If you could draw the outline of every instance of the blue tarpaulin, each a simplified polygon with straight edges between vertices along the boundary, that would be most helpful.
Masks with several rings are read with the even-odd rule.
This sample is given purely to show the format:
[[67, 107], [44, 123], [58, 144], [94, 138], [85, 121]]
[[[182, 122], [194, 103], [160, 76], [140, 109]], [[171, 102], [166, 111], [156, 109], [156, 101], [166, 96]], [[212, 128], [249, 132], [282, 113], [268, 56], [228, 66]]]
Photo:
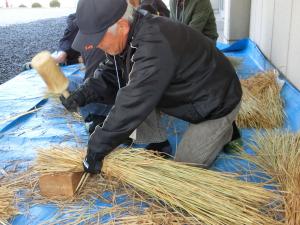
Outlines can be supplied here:
[[[18, 163], [19, 169], [31, 162], [36, 156], [37, 149], [41, 147], [49, 147], [52, 145], [61, 145], [81, 147], [86, 147], [88, 139], [88, 135], [86, 125], [77, 118], [73, 116], [65, 110], [57, 98], [49, 98], [46, 91], [46, 87], [44, 83], [34, 70], [30, 70], [22, 73], [16, 77], [0, 86], [0, 106], [1, 110], [0, 133], [0, 168], [8, 169]], [[237, 72], [240, 78], [247, 78], [259, 72], [274, 69], [274, 67], [263, 55], [255, 44], [250, 39], [245, 39], [230, 45], [218, 44], [219, 49], [229, 56], [241, 59], [241, 63], [237, 68]], [[299, 131], [300, 125], [300, 93], [293, 85], [286, 81], [282, 89], [282, 94], [285, 104], [285, 128], [294, 131]], [[57, 209], [54, 205], [35, 205], [25, 212], [26, 214], [17, 216], [10, 221], [14, 224], [39, 224], [53, 217]], [[173, 118], [165, 118], [164, 123], [168, 130], [169, 139], [175, 152], [181, 137], [188, 125], [186, 122]], [[232, 172], [238, 170], [235, 165], [238, 160], [231, 157], [230, 154], [222, 153], [214, 164], [213, 169]], [[80, 69], [81, 65], [71, 65], [73, 66], [61, 67], [66, 76], [76, 80], [81, 80], [84, 74]], [[248, 140], [253, 133], [254, 129], [242, 129], [242, 134], [243, 140]], [[99, 201], [97, 205], [104, 207], [111, 207], [106, 203]], [[34, 109], [33, 113], [21, 116], [22, 114]]]

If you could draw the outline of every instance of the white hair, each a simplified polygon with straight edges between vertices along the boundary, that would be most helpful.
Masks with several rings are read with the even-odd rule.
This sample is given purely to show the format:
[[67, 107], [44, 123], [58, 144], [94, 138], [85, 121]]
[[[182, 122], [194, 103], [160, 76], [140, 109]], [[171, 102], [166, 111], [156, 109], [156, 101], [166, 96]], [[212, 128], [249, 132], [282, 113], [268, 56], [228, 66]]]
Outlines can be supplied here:
[[126, 19], [127, 20], [131, 23], [133, 22], [133, 16], [135, 9], [128, 1], [128, 5], [126, 10], [122, 18]]
[[[130, 25], [133, 21], [133, 15], [135, 10], [133, 6], [129, 3], [128, 2], [127, 8], [123, 16], [121, 17], [124, 19], [128, 21], [129, 21]], [[117, 23], [114, 24], [108, 28], [108, 32], [115, 34], [116, 32], [117, 27]]]

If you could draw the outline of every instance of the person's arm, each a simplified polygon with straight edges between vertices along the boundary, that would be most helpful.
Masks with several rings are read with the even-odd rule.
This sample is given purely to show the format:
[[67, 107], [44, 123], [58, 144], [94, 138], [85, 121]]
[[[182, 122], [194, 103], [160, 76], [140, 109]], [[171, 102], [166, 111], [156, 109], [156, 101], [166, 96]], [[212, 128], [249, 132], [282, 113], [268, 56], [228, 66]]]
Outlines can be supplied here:
[[169, 17], [170, 13], [167, 7], [162, 1], [163, 0], [145, 0], [141, 2], [141, 4], [139, 8], [142, 9], [146, 10], [152, 14], [162, 16]]
[[59, 42], [59, 50], [62, 51], [66, 52], [70, 50], [73, 42], [79, 30], [79, 29], [76, 22], [76, 14], [70, 14], [67, 19], [67, 26], [62, 37]]
[[204, 27], [205, 27], [210, 16], [211, 11], [211, 7], [210, 3], [201, 3], [201, 1], [200, 0], [197, 4], [196, 2], [195, 8], [194, 8], [192, 17], [190, 21], [187, 25], [200, 32], [203, 33]]
[[61, 52], [66, 54], [62, 54], [60, 59], [59, 57], [57, 60], [58, 62], [62, 62], [63, 58], [62, 57], [64, 57], [66, 62], [67, 59], [74, 62], [78, 61], [78, 58], [80, 55], [81, 54], [73, 49], [72, 48], [72, 44], [79, 30], [76, 20], [76, 14], [70, 14], [67, 19], [67, 26], [64, 32], [63, 36], [59, 41], [58, 48], [60, 53]]
[[76, 111], [78, 107], [84, 106], [90, 103], [97, 102], [105, 104], [114, 104], [115, 99], [118, 88], [118, 83], [115, 71], [115, 67], [112, 62], [108, 61], [108, 62], [100, 67], [97, 72], [99, 76], [89, 78], [85, 81], [83, 85], [73, 92], [71, 94], [68, 98], [64, 98], [64, 95], [59, 98], [66, 109], [72, 112]]
[[53, 53], [52, 56], [56, 62], [56, 63], [60, 64], [61, 63], [65, 63], [67, 59], [67, 55], [68, 56], [66, 52], [64, 51], [58, 51], [60, 52], [56, 52], [58, 53], [54, 55]]
[[160, 16], [170, 17], [170, 12], [166, 5], [165, 4], [162, 0], [154, 0], [154, 5], [155, 3], [158, 12]]
[[[98, 69], [97, 73], [98, 73], [97, 77], [91, 77], [87, 79], [86, 80], [81, 88], [82, 91], [85, 97], [85, 104], [94, 103], [92, 102], [97, 102], [105, 104], [114, 104], [115, 100], [118, 90], [118, 83], [115, 66], [113, 62], [109, 61], [108, 61]], [[119, 73], [121, 73], [120, 70]]]
[[151, 46], [146, 45], [138, 47], [133, 57], [134, 64], [130, 75], [130, 79], [128, 85], [120, 89], [117, 95], [115, 103], [104, 123], [102, 127], [97, 126], [94, 132], [89, 139], [88, 147], [88, 151], [85, 162], [85, 171], [95, 173], [100, 168], [94, 167], [94, 166], [99, 164], [107, 154], [108, 154], [125, 140], [147, 117], [157, 106], [165, 90], [168, 86], [174, 73], [176, 63], [172, 51], [167, 43], [159, 38], [153, 37]]

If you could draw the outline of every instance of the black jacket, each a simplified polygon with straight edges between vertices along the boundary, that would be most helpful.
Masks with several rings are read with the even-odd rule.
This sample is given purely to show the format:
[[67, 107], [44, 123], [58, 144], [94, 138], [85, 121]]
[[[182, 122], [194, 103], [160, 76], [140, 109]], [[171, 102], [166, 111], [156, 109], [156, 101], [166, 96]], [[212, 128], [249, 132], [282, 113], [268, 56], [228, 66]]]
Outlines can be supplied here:
[[170, 12], [169, 10], [162, 0], [142, 0], [139, 8], [146, 10], [152, 14], [162, 16], [168, 17], [170, 16]]
[[133, 132], [156, 107], [163, 112], [192, 123], [199, 123], [206, 120], [216, 119], [227, 115], [237, 106], [241, 99], [242, 92], [239, 80], [233, 67], [224, 55], [215, 48], [214, 42], [209, 39], [202, 34], [187, 26], [162, 17], [153, 16], [149, 14], [144, 16], [138, 11], [130, 32], [128, 45], [123, 54], [116, 57], [119, 71], [120, 82], [122, 87], [119, 91], [113, 60], [102, 67], [102, 75], [98, 79], [92, 78], [86, 81], [81, 89], [81, 93], [85, 95], [85, 104], [96, 101], [115, 104], [104, 123], [103, 127], [97, 127], [95, 131], [91, 136], [88, 145], [88, 154], [92, 154], [97, 160], [101, 160]]
[[80, 55], [80, 53], [75, 50], [71, 48], [73, 42], [79, 30], [79, 29], [76, 22], [76, 14], [74, 13], [75, 14], [70, 14], [67, 18], [67, 26], [65, 30], [64, 31], [63, 37], [59, 40], [59, 50], [63, 51], [67, 53], [67, 64], [71, 64], [78, 63], [78, 58]]

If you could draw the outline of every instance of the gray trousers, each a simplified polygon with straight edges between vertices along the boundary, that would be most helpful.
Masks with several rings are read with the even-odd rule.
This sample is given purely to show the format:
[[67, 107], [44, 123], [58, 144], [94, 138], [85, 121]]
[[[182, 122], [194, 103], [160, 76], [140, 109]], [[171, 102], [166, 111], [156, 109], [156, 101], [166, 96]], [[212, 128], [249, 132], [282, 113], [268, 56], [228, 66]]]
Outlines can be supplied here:
[[[175, 161], [190, 163], [192, 163], [205, 168], [209, 167], [214, 161], [225, 145], [231, 141], [233, 130], [232, 123], [236, 118], [240, 107], [240, 103], [231, 113], [221, 118], [213, 120], [208, 120], [198, 124], [190, 124], [188, 129], [184, 134], [176, 152], [175, 157]], [[166, 129], [160, 124], [160, 114], [158, 110], [154, 110], [148, 117], [136, 130], [136, 139], [133, 143], [143, 144], [163, 142], [167, 139]]]
[[134, 141], [135, 144], [141, 144], [158, 143], [163, 142], [167, 140], [167, 134], [166, 129], [162, 126], [161, 121], [161, 116], [159, 110], [155, 109], [157, 110], [152, 111], [152, 112], [146, 119], [136, 130], [136, 137]]
[[211, 165], [227, 143], [229, 143], [232, 137], [233, 130], [232, 123], [236, 118], [239, 111], [240, 103], [232, 112], [225, 116], [221, 118], [213, 120], [208, 120], [198, 124], [191, 124], [187, 130], [184, 134], [182, 139], [179, 145], [175, 155], [175, 161], [193, 163], [205, 168], [207, 168]]

